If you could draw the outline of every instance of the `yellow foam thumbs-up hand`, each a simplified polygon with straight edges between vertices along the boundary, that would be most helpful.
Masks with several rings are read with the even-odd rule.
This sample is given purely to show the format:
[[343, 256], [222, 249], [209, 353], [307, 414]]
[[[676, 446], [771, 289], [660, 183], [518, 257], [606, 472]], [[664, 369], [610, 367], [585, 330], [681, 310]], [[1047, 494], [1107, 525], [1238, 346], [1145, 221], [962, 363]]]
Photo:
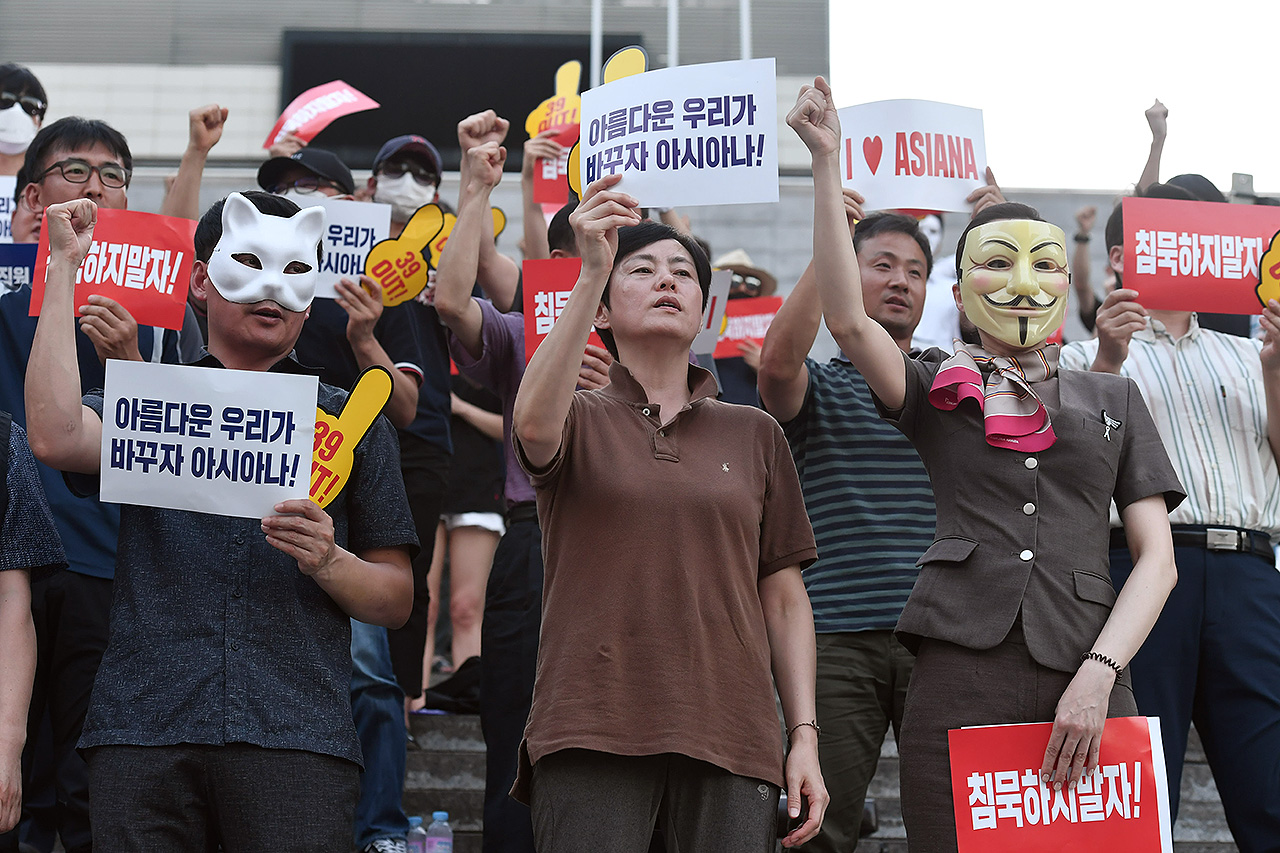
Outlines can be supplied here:
[[581, 63], [575, 60], [564, 64], [556, 71], [554, 95], [541, 103], [526, 119], [525, 130], [531, 138], [549, 129], [579, 124], [581, 101], [578, 94], [581, 76]]
[[[618, 51], [609, 58], [602, 71], [602, 81], [604, 85], [615, 80], [643, 73], [647, 70], [647, 54], [641, 46], [629, 46]], [[575, 143], [569, 157], [567, 166], [569, 183], [572, 190], [581, 198], [583, 190], [580, 169], [580, 143]]]
[[393, 381], [390, 373], [385, 367], [375, 366], [365, 370], [358, 379], [339, 416], [335, 417], [317, 408], [310, 491], [309, 497], [322, 508], [327, 506], [341, 491], [350, 475], [354, 460], [354, 449], [374, 422], [390, 399]]
[[1261, 258], [1259, 264], [1259, 284], [1256, 291], [1261, 306], [1265, 309], [1270, 299], [1280, 300], [1280, 231], [1272, 237], [1268, 248]]
[[[380, 241], [370, 251], [365, 262], [365, 274], [375, 279], [381, 287], [384, 307], [392, 307], [417, 297], [429, 283], [430, 270], [438, 268], [440, 253], [457, 220], [454, 214], [445, 212], [438, 204], [432, 203], [421, 207], [413, 214], [399, 237]], [[491, 208], [496, 236], [505, 228], [506, 215], [499, 208]]]

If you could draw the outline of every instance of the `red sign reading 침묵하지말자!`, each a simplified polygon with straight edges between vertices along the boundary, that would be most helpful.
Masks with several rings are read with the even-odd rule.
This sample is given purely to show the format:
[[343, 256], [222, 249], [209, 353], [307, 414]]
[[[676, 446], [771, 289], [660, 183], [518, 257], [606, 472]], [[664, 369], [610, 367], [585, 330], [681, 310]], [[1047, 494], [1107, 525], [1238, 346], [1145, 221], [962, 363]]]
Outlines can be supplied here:
[[1074, 786], [1053, 790], [1041, 781], [1040, 768], [1053, 724], [1049, 723], [991, 726], [951, 730], [949, 734], [952, 789], [959, 853], [1048, 853], [1088, 851], [1124, 851], [1128, 853], [1172, 853], [1166, 774], [1158, 718], [1131, 717], [1106, 720], [1097, 769]]
[[[578, 258], [553, 258], [523, 261], [522, 271], [523, 306], [525, 329], [525, 351], [527, 363], [561, 314], [578, 279], [582, 261]], [[593, 329], [589, 336], [588, 344], [604, 348], [603, 342]]]
[[305, 142], [310, 142], [319, 132], [336, 119], [352, 113], [378, 108], [380, 104], [340, 79], [303, 92], [288, 105], [272, 128], [263, 144], [263, 148], [269, 148], [290, 132]]
[[[99, 208], [91, 246], [77, 273], [74, 301], [76, 307], [86, 304], [88, 295], [98, 294], [117, 300], [140, 325], [177, 329], [182, 327], [193, 259], [193, 240], [196, 223], [191, 220], [132, 211]], [[38, 316], [43, 302], [46, 270], [49, 258], [48, 228], [42, 226], [33, 276], [30, 316]]]
[[1280, 227], [1280, 208], [1260, 206], [1147, 198], [1124, 198], [1123, 203], [1124, 241], [1124, 286], [1139, 291], [1138, 301], [1147, 309], [1244, 314], [1261, 313], [1267, 298], [1280, 298], [1280, 291], [1259, 290], [1260, 278], [1270, 269], [1272, 282], [1277, 277], [1280, 251], [1268, 254], [1268, 249]]

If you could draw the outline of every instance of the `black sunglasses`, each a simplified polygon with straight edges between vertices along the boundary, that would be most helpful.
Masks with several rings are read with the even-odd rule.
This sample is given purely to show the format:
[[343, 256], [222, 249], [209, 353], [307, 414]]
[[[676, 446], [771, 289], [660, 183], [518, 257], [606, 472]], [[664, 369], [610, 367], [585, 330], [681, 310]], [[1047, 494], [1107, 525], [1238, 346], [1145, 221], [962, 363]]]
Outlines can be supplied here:
[[390, 177], [399, 177], [406, 173], [412, 175], [415, 181], [422, 185], [436, 185], [439, 177], [431, 170], [417, 163], [406, 161], [391, 161], [381, 165], [378, 170], [380, 174], [384, 174]]
[[19, 96], [10, 92], [0, 92], [0, 110], [7, 109], [17, 104], [30, 116], [34, 118], [43, 118], [47, 109], [47, 104], [35, 96]]

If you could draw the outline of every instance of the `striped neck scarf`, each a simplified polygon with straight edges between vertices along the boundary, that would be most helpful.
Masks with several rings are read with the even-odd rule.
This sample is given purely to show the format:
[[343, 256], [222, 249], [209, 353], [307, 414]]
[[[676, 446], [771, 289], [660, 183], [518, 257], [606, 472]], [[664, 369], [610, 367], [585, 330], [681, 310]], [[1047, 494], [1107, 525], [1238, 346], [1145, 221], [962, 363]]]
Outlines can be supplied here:
[[953, 410], [966, 398], [974, 399], [983, 413], [985, 437], [990, 446], [1032, 453], [1048, 449], [1056, 439], [1047, 410], [1030, 385], [1056, 376], [1060, 346], [1051, 344], [1015, 357], [993, 356], [980, 346], [960, 344], [953, 355], [942, 363], [928, 394], [930, 404], [943, 411]]

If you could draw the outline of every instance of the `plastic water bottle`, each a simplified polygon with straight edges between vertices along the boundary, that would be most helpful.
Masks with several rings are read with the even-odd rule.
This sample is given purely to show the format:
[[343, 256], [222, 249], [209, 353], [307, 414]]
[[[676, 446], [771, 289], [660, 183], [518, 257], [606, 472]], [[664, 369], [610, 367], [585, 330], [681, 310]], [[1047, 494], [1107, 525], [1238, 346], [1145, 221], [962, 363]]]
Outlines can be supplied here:
[[407, 853], [426, 853], [427, 847], [427, 831], [422, 827], [423, 819], [418, 816], [409, 817], [409, 829], [406, 835], [406, 845]]
[[424, 850], [428, 853], [452, 853], [453, 847], [453, 833], [448, 821], [448, 813], [444, 811], [435, 811], [432, 815], [432, 821], [425, 834], [425, 843]]

